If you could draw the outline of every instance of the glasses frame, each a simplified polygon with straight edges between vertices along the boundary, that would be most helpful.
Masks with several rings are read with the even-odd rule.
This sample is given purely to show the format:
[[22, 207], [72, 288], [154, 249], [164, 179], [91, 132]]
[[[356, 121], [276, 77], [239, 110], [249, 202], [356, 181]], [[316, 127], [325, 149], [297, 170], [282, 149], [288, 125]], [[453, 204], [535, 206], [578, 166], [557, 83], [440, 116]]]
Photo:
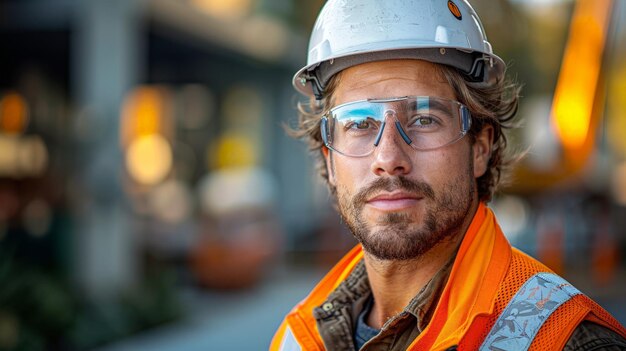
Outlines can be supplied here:
[[[345, 156], [358, 158], [368, 156], [373, 153], [380, 141], [386, 125], [386, 116], [389, 111], [394, 111], [394, 116], [396, 120], [394, 124], [398, 132], [406, 144], [419, 151], [430, 151], [448, 146], [457, 142], [467, 135], [471, 127], [472, 122], [471, 118], [471, 114], [467, 106], [455, 100], [436, 97], [415, 95], [408, 96], [384, 98], [372, 98], [348, 102], [336, 106], [324, 113], [321, 119], [320, 128], [323, 143], [329, 149], [337, 153]], [[361, 155], [354, 155], [343, 152], [334, 148], [331, 144], [328, 138], [330, 132], [329, 127], [329, 120], [332, 116], [333, 111], [348, 105], [366, 102], [375, 103], [383, 103], [396, 102], [411, 99], [416, 100], [420, 98], [427, 99], [436, 99], [451, 102], [457, 105], [459, 109], [460, 127], [460, 132], [458, 137], [442, 145], [430, 148], [421, 148], [415, 145], [405, 131], [397, 117], [394, 110], [386, 110], [382, 119], [380, 129], [374, 141], [373, 146], [369, 152]]]

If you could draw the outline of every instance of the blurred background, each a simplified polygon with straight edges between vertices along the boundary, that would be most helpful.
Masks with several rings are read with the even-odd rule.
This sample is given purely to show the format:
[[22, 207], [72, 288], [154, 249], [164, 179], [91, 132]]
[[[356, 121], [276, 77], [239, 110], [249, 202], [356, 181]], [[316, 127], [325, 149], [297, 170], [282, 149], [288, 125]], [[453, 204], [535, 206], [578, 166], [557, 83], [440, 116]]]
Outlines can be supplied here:
[[[265, 350], [282, 317], [355, 242], [339, 221], [304, 145], [287, 137], [282, 125], [294, 125], [298, 97], [291, 87], [292, 74], [305, 63], [308, 34], [324, 0], [0, 0], [0, 350]], [[508, 63], [510, 75], [525, 86], [519, 116], [523, 127], [511, 133], [511, 147], [528, 153], [512, 172], [512, 181], [491, 204], [511, 243], [548, 264], [626, 323], [626, 58], [626, 3], [621, 0], [473, 0], [495, 50]]]

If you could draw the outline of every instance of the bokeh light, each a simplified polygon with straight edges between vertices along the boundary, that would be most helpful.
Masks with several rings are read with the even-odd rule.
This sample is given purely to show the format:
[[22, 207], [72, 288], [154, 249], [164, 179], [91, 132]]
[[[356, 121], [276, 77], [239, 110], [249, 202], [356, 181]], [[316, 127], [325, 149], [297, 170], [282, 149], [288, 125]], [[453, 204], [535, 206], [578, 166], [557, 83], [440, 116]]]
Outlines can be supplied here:
[[164, 182], [154, 187], [149, 196], [149, 206], [153, 214], [162, 221], [173, 224], [178, 224], [188, 219], [192, 212], [193, 206], [193, 202], [191, 194], [187, 186], [183, 183], [177, 180], [172, 179]]
[[168, 132], [168, 126], [166, 122], [167, 116], [169, 95], [165, 89], [155, 86], [139, 86], [130, 92], [127, 96], [122, 107], [121, 122], [121, 141], [123, 147], [127, 147], [136, 137], [147, 136], [155, 134], [163, 134]]
[[243, 135], [231, 134], [227, 134], [218, 139], [215, 145], [211, 145], [207, 150], [207, 157], [210, 162], [208, 168], [217, 169], [236, 168], [247, 167], [255, 165], [258, 160], [258, 156], [250, 140]]
[[191, 4], [193, 5], [202, 11], [221, 19], [227, 19], [240, 18], [246, 15], [250, 12], [253, 3], [252, 0], [231, 0], [227, 1], [219, 0], [191, 0]]
[[26, 101], [19, 93], [11, 92], [4, 95], [0, 100], [0, 131], [9, 134], [19, 134], [23, 133], [27, 125], [28, 119], [28, 106]]
[[126, 166], [131, 177], [136, 181], [144, 185], [155, 185], [162, 181], [168, 174], [172, 167], [173, 160], [171, 147], [169, 143], [162, 135], [155, 134], [140, 137], [132, 141], [126, 152]]
[[4, 135], [0, 134], [0, 176], [7, 176], [15, 178], [28, 177], [37, 177], [42, 175], [46, 171], [48, 164], [48, 150], [42, 138], [36, 135], [25, 136], [9, 135]]
[[18, 137], [5, 135], [0, 134], [0, 175], [7, 176], [13, 176], [17, 175], [17, 158], [19, 147], [18, 143], [19, 141]]
[[17, 166], [21, 174], [34, 177], [42, 175], [47, 168], [49, 160], [48, 151], [43, 139], [39, 136], [33, 135], [34, 136], [23, 137], [21, 143], [16, 161], [17, 161]]
[[240, 168], [238, 169], [226, 169], [215, 172], [209, 174], [199, 182], [199, 188], [198, 192], [200, 197], [202, 210], [206, 213], [218, 215], [235, 212], [242, 209], [259, 207], [268, 209], [270, 205], [274, 203], [276, 194], [276, 186], [271, 175], [259, 168]]

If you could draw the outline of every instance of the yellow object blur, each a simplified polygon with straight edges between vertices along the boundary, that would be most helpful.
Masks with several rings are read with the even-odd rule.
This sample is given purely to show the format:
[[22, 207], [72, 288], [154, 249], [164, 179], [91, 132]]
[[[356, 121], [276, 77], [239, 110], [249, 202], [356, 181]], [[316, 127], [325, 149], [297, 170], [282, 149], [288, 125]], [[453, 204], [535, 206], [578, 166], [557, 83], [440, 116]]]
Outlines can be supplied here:
[[23, 133], [26, 127], [28, 118], [28, 106], [24, 98], [19, 94], [14, 92], [10, 92], [0, 99], [0, 131], [1, 131], [7, 134], [19, 134]]
[[578, 0], [571, 24], [570, 32], [555, 93], [552, 109], [552, 121], [565, 150], [571, 154], [583, 147], [593, 135], [592, 117], [600, 73], [608, 25], [613, 4], [613, 0]]
[[255, 166], [257, 162], [258, 156], [253, 146], [253, 143], [246, 137], [242, 135], [232, 134], [225, 134], [217, 142], [213, 156], [213, 167], [217, 169], [223, 169], [249, 167]]
[[126, 165], [129, 173], [134, 180], [144, 185], [155, 185], [163, 181], [172, 168], [173, 160], [172, 150], [170, 145], [164, 137], [158, 134], [140, 136], [133, 140], [126, 151]]

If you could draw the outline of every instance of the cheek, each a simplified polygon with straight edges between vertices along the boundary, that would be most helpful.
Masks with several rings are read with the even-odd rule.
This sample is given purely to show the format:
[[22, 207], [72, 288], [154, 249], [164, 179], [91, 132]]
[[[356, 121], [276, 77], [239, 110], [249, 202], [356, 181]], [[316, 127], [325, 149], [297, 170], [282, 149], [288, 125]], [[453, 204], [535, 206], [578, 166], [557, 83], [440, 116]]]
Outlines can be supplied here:
[[334, 156], [334, 177], [337, 185], [347, 186], [349, 188], [351, 184], [356, 183], [359, 179], [363, 179], [364, 175], [362, 169], [363, 165], [341, 156]]
[[448, 177], [451, 173], [455, 173], [459, 164], [459, 158], [454, 154], [447, 152], [437, 152], [426, 160], [419, 161], [417, 164], [419, 170], [433, 180], [442, 180]]
[[351, 159], [344, 157], [334, 155], [333, 160], [334, 170], [333, 174], [334, 184], [338, 192], [342, 192], [349, 196], [353, 194], [373, 180], [371, 172], [370, 173], [369, 163], [360, 159]]
[[466, 178], [472, 178], [472, 169], [471, 152], [467, 148], [456, 149], [456, 152], [445, 152], [445, 150], [431, 154], [428, 159], [424, 159], [416, 163], [418, 169], [417, 173], [423, 175], [426, 181], [434, 186], [447, 187], [449, 182], [453, 179], [457, 180]]

